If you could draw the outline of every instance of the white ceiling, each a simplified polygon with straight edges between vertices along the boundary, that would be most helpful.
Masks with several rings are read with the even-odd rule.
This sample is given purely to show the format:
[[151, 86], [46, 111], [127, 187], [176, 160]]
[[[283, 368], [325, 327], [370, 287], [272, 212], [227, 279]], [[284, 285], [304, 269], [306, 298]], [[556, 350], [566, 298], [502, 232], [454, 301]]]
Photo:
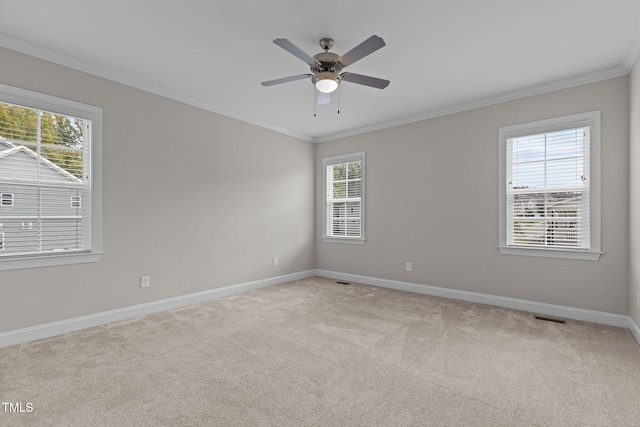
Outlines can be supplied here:
[[[372, 0], [311, 1], [299, 0], [106, 0], [0, 0], [0, 45], [98, 75], [304, 139], [319, 142], [515, 98], [627, 74], [640, 51], [640, 0], [405, 0], [390, 1]], [[318, 115], [314, 117], [314, 89], [309, 79], [264, 88], [259, 82], [309, 72], [307, 64], [271, 42], [276, 38], [286, 38], [312, 56], [320, 51], [319, 38], [331, 37], [336, 41], [331, 51], [342, 55], [373, 34], [382, 37], [388, 45], [349, 67], [346, 71], [387, 79], [392, 82], [384, 91], [343, 81], [339, 88], [340, 114], [335, 94], [329, 106], [318, 106]]]

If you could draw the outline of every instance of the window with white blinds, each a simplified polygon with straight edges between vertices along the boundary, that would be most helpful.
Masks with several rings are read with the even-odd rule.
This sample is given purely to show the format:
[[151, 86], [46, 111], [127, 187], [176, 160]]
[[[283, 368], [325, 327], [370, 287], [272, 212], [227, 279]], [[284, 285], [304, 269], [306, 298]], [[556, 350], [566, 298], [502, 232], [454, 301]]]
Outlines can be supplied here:
[[0, 249], [0, 269], [6, 269], [96, 261], [100, 251], [100, 202], [99, 198], [100, 175], [94, 155], [100, 155], [100, 143], [101, 109], [86, 105], [24, 90], [0, 85], [0, 231], [2, 238]]
[[599, 212], [599, 111], [521, 125], [500, 128], [501, 160], [501, 222], [500, 248], [503, 253], [591, 259], [600, 257]]
[[325, 207], [324, 241], [359, 243], [364, 243], [364, 152], [351, 154], [324, 159], [325, 183], [326, 194]]

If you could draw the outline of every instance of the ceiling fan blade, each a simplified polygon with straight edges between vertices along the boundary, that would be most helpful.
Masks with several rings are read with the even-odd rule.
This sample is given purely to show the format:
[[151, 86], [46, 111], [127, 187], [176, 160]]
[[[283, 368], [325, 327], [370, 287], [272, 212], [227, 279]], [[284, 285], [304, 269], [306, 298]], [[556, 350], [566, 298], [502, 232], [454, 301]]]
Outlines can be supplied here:
[[273, 42], [290, 53], [297, 57], [306, 63], [310, 65], [319, 64], [317, 60], [303, 51], [292, 43], [287, 39], [283, 38], [276, 38]]
[[389, 85], [390, 81], [388, 80], [373, 77], [352, 73], [344, 73], [341, 75], [343, 80], [349, 82], [359, 84], [376, 88], [380, 89], [384, 89]]
[[292, 76], [271, 80], [260, 83], [264, 86], [270, 86], [279, 84], [293, 81], [300, 80], [312, 77], [312, 74], [304, 74], [300, 75]]
[[348, 66], [363, 58], [381, 48], [386, 45], [383, 39], [378, 36], [374, 35], [369, 38], [345, 54], [341, 56], [338, 60], [343, 67], [343, 68]]

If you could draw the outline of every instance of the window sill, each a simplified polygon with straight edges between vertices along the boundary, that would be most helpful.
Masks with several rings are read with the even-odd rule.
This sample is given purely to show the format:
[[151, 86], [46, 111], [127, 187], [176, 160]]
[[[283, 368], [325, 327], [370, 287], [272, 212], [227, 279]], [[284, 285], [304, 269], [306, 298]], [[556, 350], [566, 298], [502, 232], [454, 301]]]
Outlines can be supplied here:
[[352, 244], [364, 244], [365, 240], [364, 238], [351, 238], [329, 237], [323, 237], [323, 241], [326, 243], [331, 243]]
[[55, 266], [88, 263], [99, 262], [103, 253], [80, 253], [78, 254], [52, 255], [13, 258], [0, 260], [0, 270], [9, 270], [33, 268]]
[[602, 253], [603, 252], [589, 251], [579, 251], [556, 249], [545, 249], [516, 247], [508, 247], [500, 246], [498, 248], [501, 254], [506, 255], [528, 256], [554, 258], [579, 260], [594, 261], [598, 261]]

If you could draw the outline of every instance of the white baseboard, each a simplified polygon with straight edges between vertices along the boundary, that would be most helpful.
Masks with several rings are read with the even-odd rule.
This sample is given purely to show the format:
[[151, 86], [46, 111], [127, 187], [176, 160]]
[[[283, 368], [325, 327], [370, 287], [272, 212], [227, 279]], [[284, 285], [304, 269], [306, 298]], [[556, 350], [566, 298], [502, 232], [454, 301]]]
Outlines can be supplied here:
[[564, 306], [543, 303], [485, 294], [459, 290], [377, 278], [324, 270], [315, 270], [315, 275], [338, 280], [354, 282], [405, 291], [453, 299], [496, 306], [550, 316], [583, 321], [631, 329], [640, 344], [640, 332], [635, 324], [636, 330], [635, 333], [631, 326], [632, 321], [629, 316], [596, 311]]
[[331, 271], [315, 269], [205, 291], [108, 311], [6, 332], [0, 334], [0, 348], [110, 323], [142, 316], [209, 300], [315, 276], [319, 276], [337, 280], [355, 282], [404, 291], [490, 305], [557, 317], [583, 321], [619, 327], [628, 328], [640, 346], [640, 327], [628, 316], [510, 298], [446, 288]]
[[65, 333], [102, 325], [109, 323], [133, 318], [226, 296], [245, 292], [269, 286], [307, 278], [314, 274], [314, 270], [309, 270], [296, 273], [233, 285], [161, 300], [113, 310], [30, 327], [6, 332], [0, 334], [0, 348], [25, 342], [54, 336]]

